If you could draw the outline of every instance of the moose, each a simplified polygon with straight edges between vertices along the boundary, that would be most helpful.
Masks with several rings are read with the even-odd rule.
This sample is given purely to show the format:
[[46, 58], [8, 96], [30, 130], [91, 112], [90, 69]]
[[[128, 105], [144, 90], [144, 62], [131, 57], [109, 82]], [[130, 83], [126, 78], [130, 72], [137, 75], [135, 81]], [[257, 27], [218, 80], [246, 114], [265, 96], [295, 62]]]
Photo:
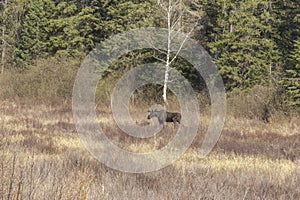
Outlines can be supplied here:
[[168, 112], [164, 110], [149, 110], [148, 113], [149, 111], [148, 119], [155, 117], [158, 119], [160, 125], [164, 125], [164, 122], [173, 122], [173, 123], [175, 127], [176, 122], [180, 124], [181, 120], [181, 114], [176, 112], [175, 113], [171, 112]]

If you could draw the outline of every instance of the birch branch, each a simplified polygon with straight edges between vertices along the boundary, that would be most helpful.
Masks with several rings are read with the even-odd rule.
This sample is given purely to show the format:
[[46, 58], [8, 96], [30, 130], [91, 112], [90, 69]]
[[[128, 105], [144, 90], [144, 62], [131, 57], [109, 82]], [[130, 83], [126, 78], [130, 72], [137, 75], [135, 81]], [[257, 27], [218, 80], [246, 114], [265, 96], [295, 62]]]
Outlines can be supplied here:
[[188, 34], [186, 35], [180, 46], [172, 60], [171, 59], [170, 64], [177, 58], [184, 45], [188, 38], [194, 30], [197, 25], [197, 23], [195, 23], [195, 24]]

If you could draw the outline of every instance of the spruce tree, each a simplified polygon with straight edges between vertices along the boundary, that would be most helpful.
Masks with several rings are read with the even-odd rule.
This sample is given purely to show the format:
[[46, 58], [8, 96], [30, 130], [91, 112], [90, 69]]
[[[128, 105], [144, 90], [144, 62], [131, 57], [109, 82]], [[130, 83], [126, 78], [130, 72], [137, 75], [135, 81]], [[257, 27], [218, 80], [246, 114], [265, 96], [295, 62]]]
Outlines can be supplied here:
[[240, 2], [219, 0], [214, 9], [220, 10], [216, 13], [210, 13], [211, 15], [219, 13], [217, 17], [213, 18], [211, 23], [213, 31], [210, 36], [210, 40], [208, 44], [211, 53], [215, 58], [215, 62], [219, 68], [225, 82], [227, 89], [239, 88], [244, 89], [249, 88], [257, 84], [261, 84], [268, 83], [268, 77], [271, 75], [275, 76], [278, 71], [280, 66], [278, 63], [280, 56], [278, 49], [274, 41], [273, 36], [276, 31], [275, 27], [276, 23], [275, 17], [271, 11], [273, 6], [266, 0], [260, 0], [238, 1]]
[[49, 25], [49, 18], [50, 18], [53, 6], [53, 2], [50, 0], [28, 0], [26, 3], [26, 7], [24, 13], [24, 17], [19, 37], [19, 41], [17, 51], [17, 62], [20, 64], [27, 64], [31, 63], [31, 61], [40, 57], [44, 57], [44, 53], [46, 52], [49, 45], [49, 35], [48, 31]]
[[281, 85], [284, 89], [286, 97], [285, 103], [291, 108], [300, 108], [300, 79], [299, 81], [300, 74], [300, 58], [299, 54], [300, 50], [300, 2], [293, 0], [278, 1], [275, 4], [276, 8], [275, 12], [277, 13], [280, 20], [278, 27], [278, 35], [277, 42], [279, 46], [282, 53], [283, 72], [280, 80]]
[[18, 42], [17, 39], [17, 34], [20, 27], [19, 28], [22, 14], [23, 15], [24, 0], [3, 0], [0, 4], [0, 28], [1, 36], [0, 43], [1, 49], [0, 47], [1, 57], [1, 70], [2, 74], [7, 68], [14, 66], [16, 46]]
[[70, 2], [60, 1], [54, 8], [52, 17], [49, 19], [50, 27], [50, 34], [49, 38], [50, 42], [49, 50], [53, 55], [59, 51], [64, 51], [68, 54], [72, 54], [78, 52], [84, 52], [93, 48], [98, 40], [97, 36], [99, 36], [96, 32], [101, 32], [102, 19], [99, 15], [99, 4], [93, 1], [84, 3], [76, 1], [68, 1]]
[[295, 41], [295, 45], [294, 51], [291, 52], [290, 61], [284, 72], [284, 78], [283, 78], [281, 83], [282, 83], [285, 89], [287, 97], [287, 102], [286, 102], [291, 108], [295, 108], [299, 109], [300, 107], [300, 53], [299, 55], [300, 49], [300, 38], [297, 38], [299, 39]]
[[20, 39], [17, 52], [17, 61], [21, 64], [29, 64], [36, 59], [53, 55], [59, 52], [63, 52], [68, 55], [73, 55], [79, 53], [86, 53], [96, 46], [96, 44], [110, 35], [130, 29], [140, 27], [151, 25], [151, 8], [152, 4], [147, 1], [125, 1], [89, 0], [83, 0], [79, 1], [73, 0], [68, 1], [60, 0], [55, 1], [51, 0], [27, 0], [27, 4], [22, 25], [19, 36]]

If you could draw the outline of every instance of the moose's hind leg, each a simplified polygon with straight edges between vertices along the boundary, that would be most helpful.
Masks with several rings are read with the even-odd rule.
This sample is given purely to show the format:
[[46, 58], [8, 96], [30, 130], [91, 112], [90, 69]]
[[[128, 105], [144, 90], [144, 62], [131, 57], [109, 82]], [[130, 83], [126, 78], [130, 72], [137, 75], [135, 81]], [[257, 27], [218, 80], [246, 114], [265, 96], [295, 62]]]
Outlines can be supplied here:
[[173, 125], [173, 129], [177, 128], [176, 127], [176, 122], [178, 122], [176, 118], [177, 117], [173, 117], [172, 119]]

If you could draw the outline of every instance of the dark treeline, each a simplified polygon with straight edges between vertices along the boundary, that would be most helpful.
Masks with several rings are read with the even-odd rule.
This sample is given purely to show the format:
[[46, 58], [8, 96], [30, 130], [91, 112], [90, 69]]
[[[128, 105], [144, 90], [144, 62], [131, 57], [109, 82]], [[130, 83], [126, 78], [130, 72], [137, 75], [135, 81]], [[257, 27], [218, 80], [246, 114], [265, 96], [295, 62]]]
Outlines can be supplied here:
[[[299, 0], [248, 0], [244, 1], [228, 0], [187, 0], [180, 2], [182, 7], [195, 14], [199, 20], [191, 36], [197, 40], [211, 55], [219, 68], [228, 91], [246, 90], [258, 85], [275, 88], [276, 94], [284, 95], [281, 101], [292, 107], [299, 107], [300, 103], [300, 6]], [[72, 60], [78, 58], [78, 55], [85, 55], [100, 42], [113, 34], [134, 28], [154, 26], [166, 27], [166, 21], [165, 16], [158, 5], [156, 0], [64, 0], [1, 0], [1, 19], [0, 23], [1, 35], [1, 73], [15, 69], [29, 70], [35, 67], [40, 60], [47, 59], [63, 54]], [[185, 66], [176, 66], [182, 69], [189, 77], [193, 77], [194, 70], [184, 70]], [[183, 20], [186, 25], [194, 23], [195, 19], [182, 16]], [[146, 53], [138, 57], [145, 59], [150, 56]]]

